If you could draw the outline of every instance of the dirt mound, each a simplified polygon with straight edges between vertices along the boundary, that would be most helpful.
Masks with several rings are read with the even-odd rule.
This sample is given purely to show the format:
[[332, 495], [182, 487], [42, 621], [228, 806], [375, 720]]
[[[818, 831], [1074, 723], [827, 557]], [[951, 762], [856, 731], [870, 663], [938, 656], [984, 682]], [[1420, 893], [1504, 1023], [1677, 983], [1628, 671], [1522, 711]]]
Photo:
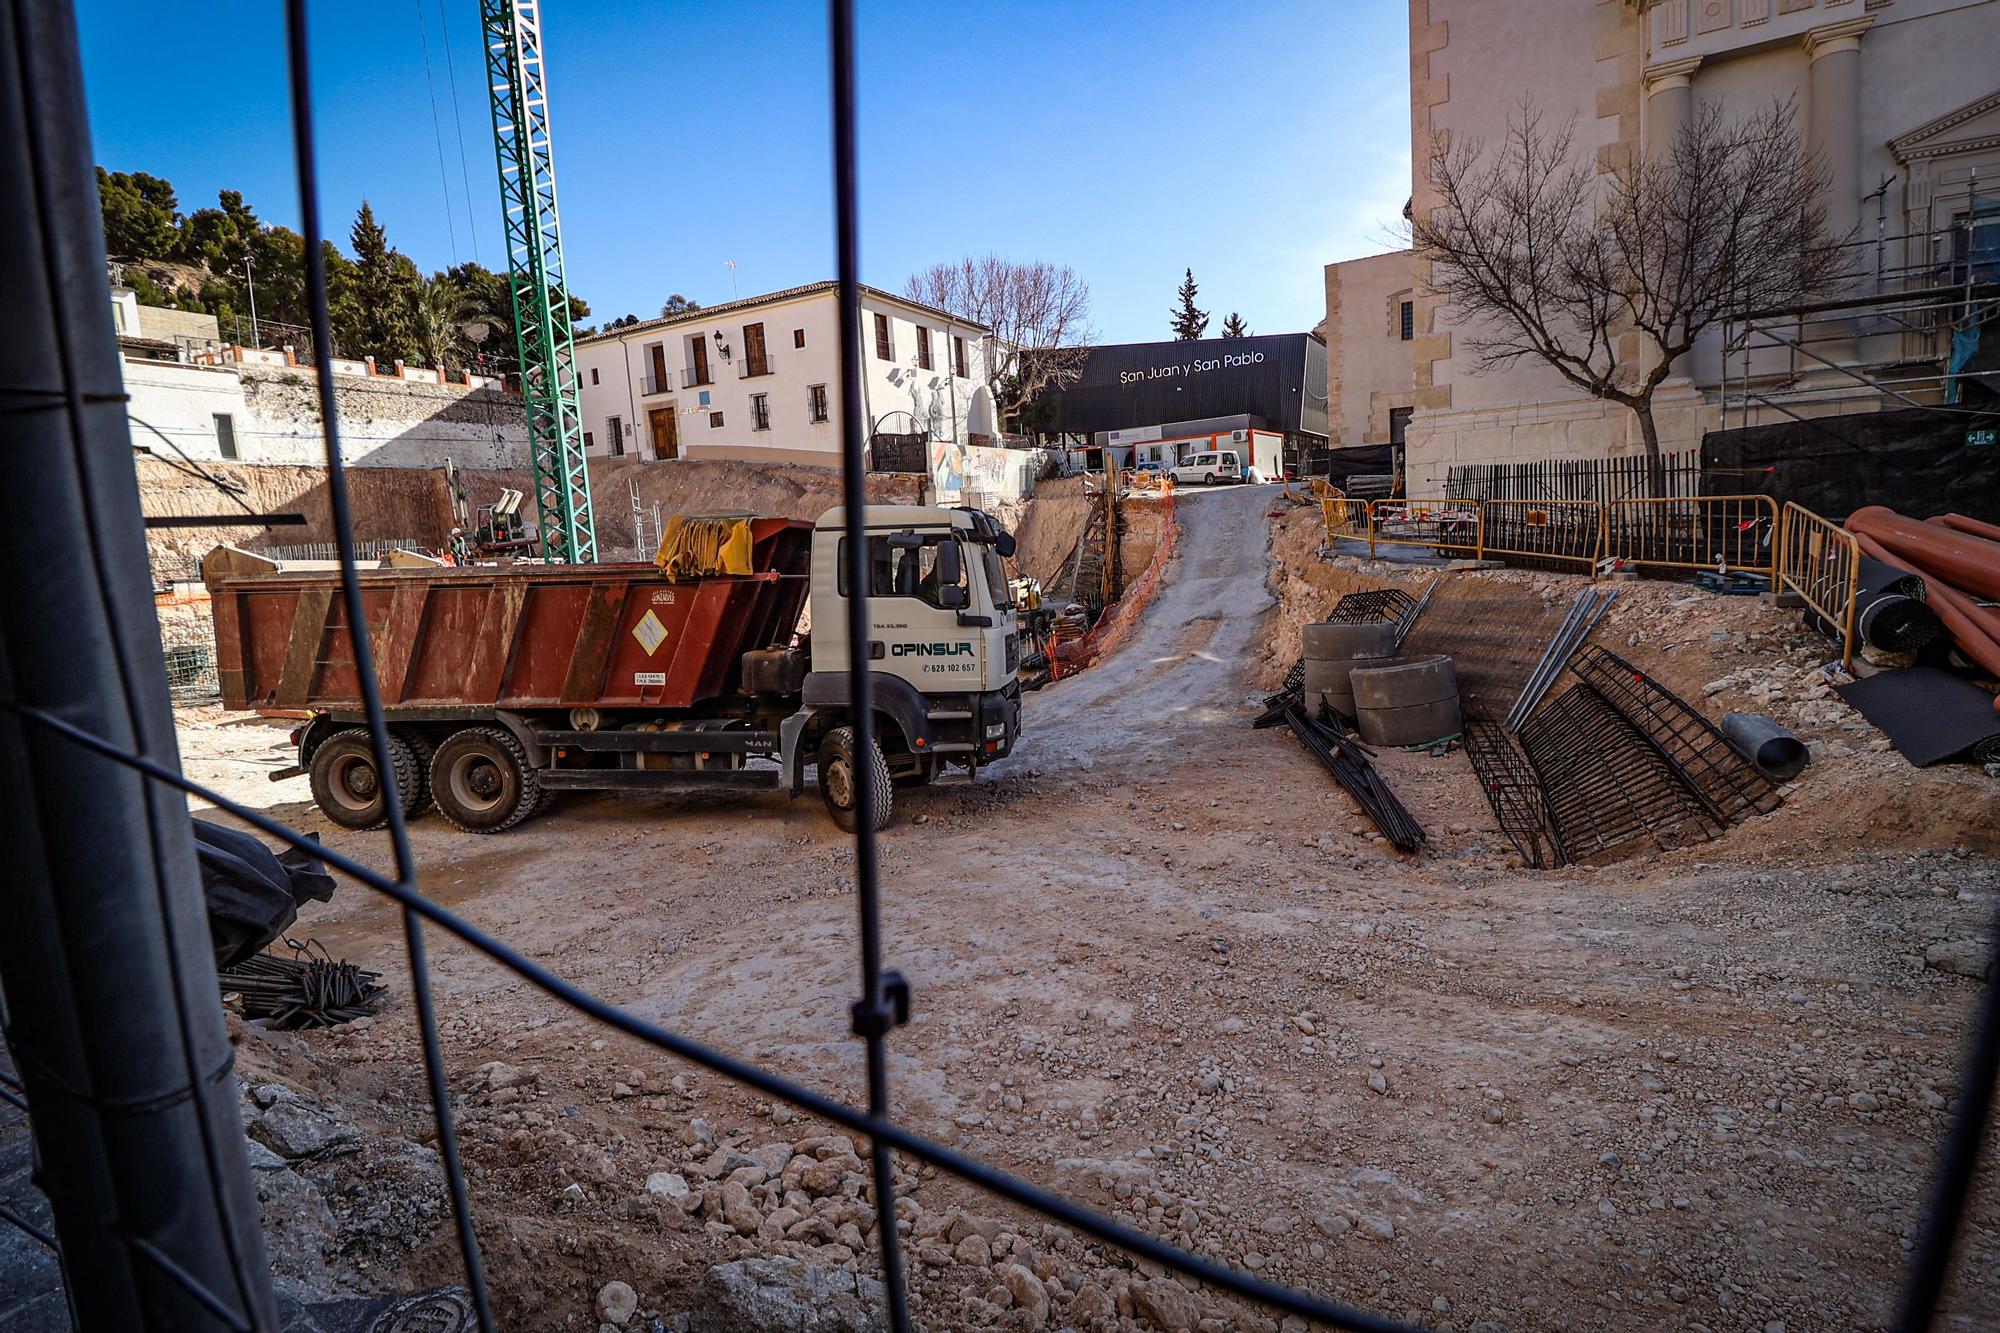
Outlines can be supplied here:
[[1018, 544], [1016, 560], [1023, 573], [1047, 582], [1053, 577], [1076, 544], [1087, 524], [1095, 499], [1085, 496], [1082, 476], [1055, 478], [1037, 484], [1033, 499], [1015, 532]]

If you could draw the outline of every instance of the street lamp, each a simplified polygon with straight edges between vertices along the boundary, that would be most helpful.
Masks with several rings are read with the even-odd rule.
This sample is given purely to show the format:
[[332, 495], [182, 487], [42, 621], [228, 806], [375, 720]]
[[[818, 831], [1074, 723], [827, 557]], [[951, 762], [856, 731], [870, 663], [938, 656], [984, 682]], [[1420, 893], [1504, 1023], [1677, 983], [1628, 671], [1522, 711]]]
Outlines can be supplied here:
[[254, 278], [251, 255], [246, 251], [245, 260], [246, 280], [252, 325], [252, 347], [261, 347], [255, 299]]

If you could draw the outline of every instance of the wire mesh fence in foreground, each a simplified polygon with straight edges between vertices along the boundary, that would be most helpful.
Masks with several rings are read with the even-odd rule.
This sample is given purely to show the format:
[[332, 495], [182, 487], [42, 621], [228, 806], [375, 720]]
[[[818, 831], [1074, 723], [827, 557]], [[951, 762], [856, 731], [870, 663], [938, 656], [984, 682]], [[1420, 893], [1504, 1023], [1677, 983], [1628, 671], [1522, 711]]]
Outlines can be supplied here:
[[[413, 1006], [467, 1284], [482, 1333], [496, 1329], [457, 1146], [425, 946], [425, 926], [443, 930], [548, 995], [599, 1022], [870, 1140], [876, 1197], [876, 1248], [883, 1275], [888, 1322], [899, 1333], [911, 1327], [893, 1191], [893, 1154], [902, 1152], [1081, 1233], [1225, 1293], [1332, 1327], [1359, 1330], [1400, 1330], [1399, 1322], [1320, 1296], [1287, 1288], [1186, 1251], [904, 1127], [894, 1117], [886, 1068], [886, 1038], [908, 1015], [912, 996], [900, 976], [884, 969], [880, 943], [881, 912], [874, 833], [864, 819], [855, 834], [862, 984], [851, 1018], [867, 1054], [868, 1106], [859, 1108], [626, 1011], [585, 990], [426, 897], [420, 887], [400, 804], [392, 790], [387, 805], [394, 871], [386, 875], [186, 778], [174, 768], [45, 710], [8, 698], [0, 711], [174, 790], [202, 797], [274, 839], [309, 849], [328, 866], [398, 903], [404, 914]], [[327, 354], [327, 312], [306, 52], [304, 0], [287, 0], [286, 21], [301, 210], [325, 432], [329, 499], [340, 550], [341, 582], [378, 772], [393, 784], [388, 735], [366, 635]], [[861, 527], [864, 479], [858, 384], [861, 364], [855, 186], [853, 0], [831, 0], [837, 241], [842, 312], [843, 482], [848, 531]], [[2000, 1038], [2000, 986], [1990, 984], [1962, 1105], [1941, 1165], [1939, 1194], [1918, 1254], [1901, 1320], [1904, 1328], [1925, 1328], [1940, 1289], [1984, 1122]], [[209, 1311], [217, 1326], [248, 1331], [258, 1326], [247, 1292], [234, 1300], [209, 1290], [175, 1266], [145, 1232], [134, 1230], [124, 1240]], [[859, 719], [868, 719], [867, 610], [864, 543], [848, 543], [852, 659], [848, 676]], [[870, 769], [860, 765], [858, 806], [867, 808]]]

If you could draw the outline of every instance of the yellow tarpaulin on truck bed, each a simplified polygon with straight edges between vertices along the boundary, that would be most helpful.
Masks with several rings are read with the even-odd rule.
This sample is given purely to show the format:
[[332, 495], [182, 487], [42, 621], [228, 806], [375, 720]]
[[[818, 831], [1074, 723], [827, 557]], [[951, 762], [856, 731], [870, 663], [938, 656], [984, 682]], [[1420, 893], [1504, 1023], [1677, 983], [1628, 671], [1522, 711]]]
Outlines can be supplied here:
[[668, 579], [681, 580], [717, 574], [747, 574], [752, 572], [752, 538], [749, 519], [743, 518], [707, 518], [676, 516], [666, 523], [654, 563]]

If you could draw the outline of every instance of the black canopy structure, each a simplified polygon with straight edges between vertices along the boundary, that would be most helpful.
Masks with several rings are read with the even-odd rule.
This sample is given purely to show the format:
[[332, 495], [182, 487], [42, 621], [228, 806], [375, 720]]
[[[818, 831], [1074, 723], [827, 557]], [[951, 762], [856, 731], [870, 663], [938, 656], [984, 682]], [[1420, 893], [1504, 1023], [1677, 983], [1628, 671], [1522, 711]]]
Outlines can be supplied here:
[[1075, 383], [1045, 396], [1047, 429], [1073, 436], [1230, 417], [1255, 417], [1263, 427], [1284, 433], [1291, 444], [1296, 435], [1324, 440], [1328, 428], [1325, 343], [1310, 333], [1294, 333], [1227, 339], [1178, 340], [1093, 347]]

